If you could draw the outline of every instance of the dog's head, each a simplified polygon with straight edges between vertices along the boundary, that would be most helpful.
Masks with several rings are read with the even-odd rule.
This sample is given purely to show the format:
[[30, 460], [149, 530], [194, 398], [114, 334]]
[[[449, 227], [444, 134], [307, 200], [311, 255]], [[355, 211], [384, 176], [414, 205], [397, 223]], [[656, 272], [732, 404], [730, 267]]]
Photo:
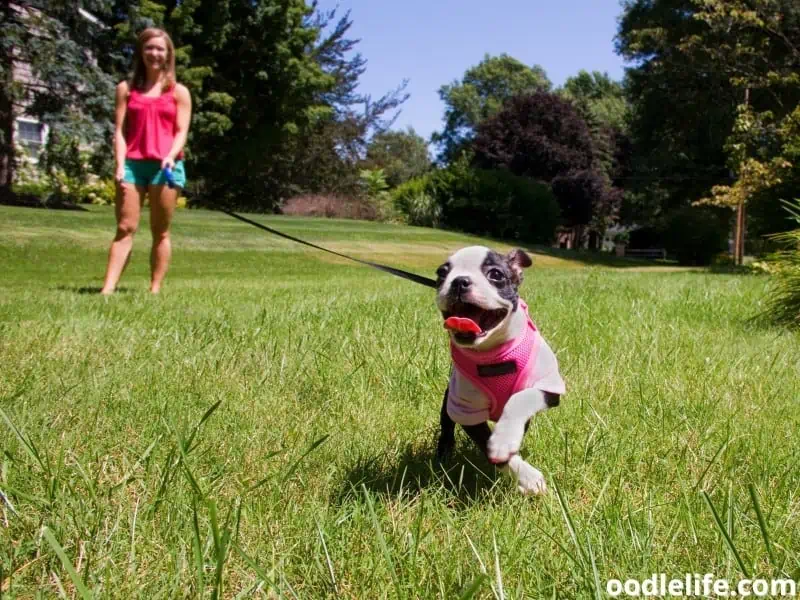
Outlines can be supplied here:
[[[444, 318], [452, 339], [457, 345], [477, 350], [507, 338], [506, 329], [513, 313], [517, 310], [519, 301], [518, 289], [523, 279], [522, 269], [533, 264], [530, 258], [523, 250], [517, 249], [503, 255], [482, 246], [470, 246], [455, 252], [437, 271], [437, 305]], [[448, 325], [460, 321], [451, 317], [458, 317], [462, 323], [472, 321], [468, 328]]]

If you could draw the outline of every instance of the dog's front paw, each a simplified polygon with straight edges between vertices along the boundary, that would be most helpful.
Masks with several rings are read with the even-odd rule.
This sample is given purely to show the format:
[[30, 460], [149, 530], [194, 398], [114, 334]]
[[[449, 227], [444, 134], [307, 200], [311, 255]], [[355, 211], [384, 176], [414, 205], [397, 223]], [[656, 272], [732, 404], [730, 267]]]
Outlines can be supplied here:
[[538, 470], [524, 461], [519, 467], [516, 474], [519, 491], [524, 495], [542, 495], [547, 492], [547, 488], [543, 474]]
[[513, 422], [503, 422], [502, 420], [497, 423], [493, 432], [488, 441], [487, 450], [489, 460], [494, 463], [506, 463], [513, 455], [518, 454], [524, 433], [524, 426], [519, 426]]

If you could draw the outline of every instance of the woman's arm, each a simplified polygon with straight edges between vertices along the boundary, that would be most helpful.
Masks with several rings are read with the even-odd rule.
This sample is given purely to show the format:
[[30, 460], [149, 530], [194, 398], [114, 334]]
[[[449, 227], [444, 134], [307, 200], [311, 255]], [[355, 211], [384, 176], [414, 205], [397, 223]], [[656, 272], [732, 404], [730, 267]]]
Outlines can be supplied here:
[[116, 89], [115, 106], [115, 121], [114, 144], [114, 149], [116, 168], [115, 177], [117, 181], [121, 181], [124, 175], [124, 166], [127, 146], [124, 133], [124, 125], [127, 106], [128, 92], [128, 85], [125, 80], [117, 85]]
[[177, 129], [174, 141], [169, 153], [162, 161], [162, 169], [166, 166], [173, 167], [176, 157], [182, 150], [186, 142], [190, 125], [192, 105], [191, 104], [191, 96], [187, 88], [184, 85], [176, 84], [175, 94], [177, 106], [177, 121], [176, 125]]

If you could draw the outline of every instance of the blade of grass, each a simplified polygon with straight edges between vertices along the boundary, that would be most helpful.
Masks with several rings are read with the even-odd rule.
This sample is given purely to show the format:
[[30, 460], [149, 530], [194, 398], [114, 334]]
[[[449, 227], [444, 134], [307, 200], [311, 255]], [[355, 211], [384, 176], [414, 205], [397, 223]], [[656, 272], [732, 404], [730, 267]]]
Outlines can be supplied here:
[[403, 597], [401, 588], [390, 552], [375, 512], [374, 506], [370, 493], [362, 482], [362, 487], [372, 522], [375, 529], [381, 551], [388, 566], [398, 599]]
[[776, 562], [771, 545], [766, 523], [760, 505], [755, 487], [752, 482], [748, 486], [748, 491], [756, 513], [760, 530], [772, 565]]
[[42, 458], [35, 444], [24, 435], [16, 426], [4, 410], [0, 406], [0, 415], [23, 446], [27, 453], [42, 469], [46, 474], [50, 475], [50, 467]]
[[488, 577], [484, 574], [481, 574], [469, 584], [469, 585], [459, 597], [459, 600], [471, 600], [478, 592]]
[[281, 480], [281, 483], [285, 483], [297, 469], [305, 457], [306, 457], [318, 447], [324, 443], [330, 436], [330, 434], [326, 434], [326, 435], [319, 439], [314, 442], [303, 455], [302, 454], [289, 469]]
[[193, 534], [192, 543], [194, 552], [198, 592], [198, 597], [203, 597], [205, 585], [204, 580], [204, 563], [200, 531], [198, 518], [197, 501], [194, 496], [192, 500], [193, 516], [192, 524], [193, 530]]
[[703, 491], [702, 494], [704, 499], [712, 514], [717, 527], [722, 535], [726, 544], [734, 556], [742, 572], [746, 577], [750, 576], [747, 568], [746, 568], [738, 551], [735, 547], [718, 514], [707, 492]]
[[58, 557], [61, 561], [63, 566], [68, 573], [77, 591], [84, 600], [91, 600], [92, 596], [82, 579], [76, 571], [64, 550], [48, 528], [44, 527], [42, 531], [43, 536], [47, 541]]
[[192, 446], [192, 443], [199, 430], [205, 422], [217, 409], [221, 404], [223, 400], [219, 400], [211, 406], [206, 411], [192, 431], [189, 437], [186, 441], [185, 449], [187, 454], [191, 452], [196, 446]]
[[587, 546], [590, 556], [593, 574], [595, 591], [595, 596], [596, 600], [602, 600], [603, 596], [601, 591], [602, 589], [600, 579], [592, 546], [588, 534], [587, 535]]
[[332, 586], [334, 593], [338, 598], [339, 595], [336, 580], [332, 563], [321, 526], [315, 516], [315, 521], [320, 539], [325, 555]]
[[495, 558], [495, 572], [497, 583], [497, 587], [499, 598], [499, 600], [505, 600], [505, 597], [503, 584], [500, 566], [498, 548], [497, 550], [496, 537], [493, 531], [493, 546]]

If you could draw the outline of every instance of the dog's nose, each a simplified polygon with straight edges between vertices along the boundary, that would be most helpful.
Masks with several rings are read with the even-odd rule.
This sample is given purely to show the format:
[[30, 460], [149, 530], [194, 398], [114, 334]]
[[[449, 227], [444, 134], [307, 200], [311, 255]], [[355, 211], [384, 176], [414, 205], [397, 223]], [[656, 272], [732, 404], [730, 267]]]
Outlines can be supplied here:
[[466, 276], [460, 276], [455, 278], [454, 278], [451, 284], [451, 289], [456, 292], [463, 292], [467, 290], [471, 286], [472, 282], [470, 278]]

